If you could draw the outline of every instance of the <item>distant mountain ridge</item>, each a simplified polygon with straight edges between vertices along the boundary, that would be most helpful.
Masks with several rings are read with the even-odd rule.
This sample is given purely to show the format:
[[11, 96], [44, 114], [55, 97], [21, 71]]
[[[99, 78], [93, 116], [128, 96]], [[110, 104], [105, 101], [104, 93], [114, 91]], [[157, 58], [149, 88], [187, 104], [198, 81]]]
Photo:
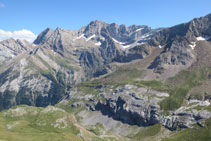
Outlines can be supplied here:
[[2, 61], [9, 58], [13, 58], [13, 57], [17, 56], [22, 53], [30, 50], [30, 49], [34, 46], [26, 41], [18, 40], [17, 40], [10, 38], [12, 39], [5, 40], [1, 42], [0, 43], [0, 61]]
[[[166, 79], [176, 74], [181, 70], [189, 68], [197, 59], [196, 53], [194, 49], [197, 45], [197, 42], [202, 40], [209, 41], [211, 34], [211, 14], [207, 16], [195, 19], [187, 23], [178, 25], [170, 28], [158, 29], [152, 29], [147, 26], [143, 26], [133, 25], [128, 27], [124, 25], [118, 25], [114, 23], [110, 24], [97, 20], [92, 22], [78, 30], [66, 30], [58, 28], [55, 30], [48, 28], [38, 35], [37, 39], [31, 44], [21, 41], [11, 39], [0, 43], [0, 57], [3, 61], [0, 65], [0, 104], [0, 109], [6, 109], [12, 106], [22, 104], [41, 106], [53, 105], [67, 96], [72, 87], [84, 81], [107, 74], [115, 70], [114, 63], [129, 63], [135, 60], [144, 61], [147, 57], [146, 67], [142, 69], [148, 71], [144, 79]], [[150, 54], [157, 58], [150, 58]]]
[[164, 49], [162, 53], [156, 58], [150, 67], [151, 68], [161, 68], [165, 65], [163, 64], [176, 65], [188, 65], [189, 63], [194, 61], [195, 57], [194, 53], [193, 51], [196, 46], [196, 42], [203, 40], [210, 40], [211, 34], [211, 14], [208, 15], [200, 18], [196, 18], [191, 21], [190, 22], [174, 26], [173, 27], [164, 29], [161, 31], [151, 40], [150, 45], [155, 46], [162, 46]]

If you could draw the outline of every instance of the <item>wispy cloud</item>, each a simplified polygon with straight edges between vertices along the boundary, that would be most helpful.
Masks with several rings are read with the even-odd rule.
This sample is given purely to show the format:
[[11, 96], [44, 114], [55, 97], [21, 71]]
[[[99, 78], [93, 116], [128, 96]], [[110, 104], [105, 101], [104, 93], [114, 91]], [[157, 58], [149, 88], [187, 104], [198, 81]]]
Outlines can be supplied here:
[[5, 7], [5, 4], [1, 2], [0, 3], [0, 7]]
[[35, 35], [32, 31], [28, 30], [25, 29], [12, 32], [10, 31], [5, 31], [0, 29], [0, 41], [5, 40], [11, 38], [23, 40], [25, 40], [29, 42], [32, 42], [36, 39], [37, 35]]

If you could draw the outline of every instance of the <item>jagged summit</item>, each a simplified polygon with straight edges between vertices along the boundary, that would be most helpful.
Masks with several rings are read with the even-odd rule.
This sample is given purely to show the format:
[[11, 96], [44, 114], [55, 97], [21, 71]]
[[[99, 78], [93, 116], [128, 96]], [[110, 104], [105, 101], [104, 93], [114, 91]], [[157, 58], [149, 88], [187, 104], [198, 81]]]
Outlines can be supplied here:
[[1, 62], [7, 59], [16, 57], [17, 56], [20, 54], [25, 52], [28, 51], [33, 48], [33, 45], [24, 40], [20, 40], [18, 39], [16, 40], [12, 38], [11, 38], [7, 40], [5, 40], [0, 42], [0, 62]]
[[45, 42], [50, 36], [54, 31], [53, 29], [47, 28], [45, 30], [40, 33], [36, 39], [35, 38], [34, 44], [40, 44]]
[[78, 49], [85, 48], [95, 48], [101, 46], [105, 46], [105, 42], [112, 40], [112, 42], [118, 46], [118, 48], [124, 50], [128, 48], [131, 48], [142, 43], [143, 42], [145, 42], [150, 39], [153, 34], [150, 32], [157, 32], [146, 26], [139, 26], [135, 25], [128, 27], [124, 25], [110, 24], [108, 24], [102, 21], [96, 20], [95, 21], [91, 21], [87, 26], [83, 27], [79, 30], [67, 30], [59, 28], [55, 30], [48, 28], [39, 34], [37, 38], [34, 42], [34, 44], [40, 45], [44, 45], [49, 47], [60, 54], [65, 55], [65, 52], [72, 52], [75, 48], [75, 46], [78, 46]]
[[[149, 68], [154, 69], [159, 72], [159, 71], [163, 71], [168, 70], [172, 72], [173, 72], [172, 69], [174, 69], [175, 73], [179, 72], [182, 68], [184, 69], [188, 67], [197, 60], [196, 59], [196, 58], [194, 50], [197, 45], [198, 42], [204, 40], [204, 41], [209, 40], [210, 40], [211, 36], [211, 18], [210, 14], [206, 16], [194, 19], [189, 22], [180, 24], [169, 28], [166, 28], [156, 33], [156, 35], [149, 42], [149, 44], [153, 46], [157, 46], [163, 48], [163, 50], [159, 56], [154, 60]], [[177, 66], [177, 69], [174, 68]]]
[[88, 25], [107, 25], [109, 24], [105, 22], [100, 20], [95, 20], [91, 21]]

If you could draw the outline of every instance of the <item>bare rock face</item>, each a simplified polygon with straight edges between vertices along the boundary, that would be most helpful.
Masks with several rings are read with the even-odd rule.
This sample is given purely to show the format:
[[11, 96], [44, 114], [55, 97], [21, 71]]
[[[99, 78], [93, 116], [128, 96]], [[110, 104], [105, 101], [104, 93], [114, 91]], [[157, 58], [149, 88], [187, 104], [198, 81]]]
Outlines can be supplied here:
[[164, 117], [164, 118], [162, 122], [163, 126], [171, 130], [176, 130], [178, 127], [183, 128], [193, 128], [193, 125], [197, 124], [204, 127], [203, 122], [206, 120], [210, 118], [211, 118], [211, 113], [209, 111], [203, 110], [196, 110], [188, 111], [182, 110], [179, 112], [175, 111], [172, 115]]
[[170, 28], [166, 28], [157, 33], [156, 34], [151, 40], [149, 43], [150, 45], [155, 46], [162, 48], [163, 48], [163, 50], [159, 56], [155, 59], [149, 67], [150, 69], [154, 69], [156, 71], [160, 69], [168, 69], [169, 66], [183, 66], [187, 68], [196, 61], [196, 57], [194, 52], [194, 48], [196, 47], [197, 42], [204, 40], [208, 40], [211, 36], [210, 28], [211, 20], [211, 16], [210, 14], [204, 17], [194, 19], [190, 22], [174, 26]]
[[[110, 117], [115, 120], [120, 121], [123, 123], [131, 125], [146, 126], [155, 125], [153, 124], [161, 123], [163, 119], [163, 117], [160, 113], [160, 107], [158, 103], [164, 98], [169, 96], [169, 94], [164, 92], [161, 92], [153, 90], [149, 90], [146, 88], [139, 88], [133, 85], [124, 85], [126, 86], [116, 88], [116, 89], [107, 92], [105, 87], [99, 88], [104, 93], [99, 93], [97, 97], [98, 98], [91, 97], [91, 95], [84, 95], [83, 97], [83, 94], [78, 95], [79, 92], [75, 92], [71, 91], [70, 95], [70, 99], [76, 99], [73, 101], [79, 101], [72, 104], [72, 107], [85, 107], [90, 110], [93, 111], [99, 111], [103, 114], [102, 115]], [[83, 102], [80, 100], [84, 99], [85, 101]], [[88, 102], [87, 104], [83, 104], [81, 103], [85, 103]]]
[[49, 28], [45, 29], [43, 32], [42, 31], [36, 39], [35, 38], [34, 44], [41, 44], [45, 43], [52, 34], [53, 34], [54, 30], [53, 30]]
[[121, 122], [126, 123], [132, 125], [147, 126], [152, 125], [158, 123], [160, 118], [158, 112], [158, 108], [155, 106], [147, 104], [146, 102], [141, 99], [132, 97], [131, 95], [120, 95], [116, 94], [116, 95], [111, 97], [111, 98], [106, 99], [106, 102], [104, 103], [99, 102], [95, 107], [96, 110], [100, 110], [102, 113], [111, 117], [116, 120], [120, 120]]
[[26, 41], [17, 40], [10, 38], [12, 39], [1, 41], [0, 44], [0, 62], [5, 60], [6, 59], [13, 58], [19, 55], [20, 54], [30, 50], [31, 48], [32, 50], [32, 45], [30, 44]]

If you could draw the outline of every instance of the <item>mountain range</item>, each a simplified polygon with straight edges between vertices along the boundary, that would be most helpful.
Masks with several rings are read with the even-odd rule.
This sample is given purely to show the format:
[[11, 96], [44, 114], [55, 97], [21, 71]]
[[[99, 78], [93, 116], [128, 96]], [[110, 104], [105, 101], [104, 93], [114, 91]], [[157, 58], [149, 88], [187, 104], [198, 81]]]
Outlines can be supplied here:
[[[153, 29], [145, 25], [134, 25], [128, 26], [124, 25], [110, 24], [97, 20], [92, 22], [78, 30], [71, 30], [56, 28], [55, 30], [48, 28], [41, 32], [33, 43], [29, 43], [26, 41], [11, 39], [0, 42], [0, 110], [3, 110], [0, 115], [0, 121], [8, 116], [14, 122], [18, 122], [22, 115], [28, 124], [29, 116], [33, 115], [29, 109], [34, 107], [36, 118], [34, 124], [41, 127], [50, 124], [40, 116], [42, 112], [62, 111], [61, 117], [51, 128], [64, 128], [70, 128], [76, 139], [94, 140], [86, 134], [91, 134], [100, 140], [109, 140], [108, 137], [112, 140], [144, 140], [155, 139], [178, 140], [180, 139], [187, 140], [186, 135], [195, 132], [194, 128], [202, 128], [202, 133], [197, 136], [193, 134], [191, 139], [201, 140], [206, 139], [211, 139], [210, 134], [211, 132], [210, 127], [211, 110], [210, 106], [211, 98], [211, 90], [210, 86], [211, 78], [211, 13], [203, 17], [196, 18], [186, 23], [167, 28], [163, 28]], [[77, 133], [73, 133], [72, 126], [77, 129]], [[152, 135], [143, 133], [152, 131]], [[75, 122], [69, 122], [69, 115], [73, 121]], [[44, 120], [46, 123], [41, 124], [40, 120]], [[47, 118], [52, 118], [45, 115], [43, 116]], [[16, 105], [29, 105], [27, 106], [18, 106]], [[10, 124], [6, 122], [5, 126]]]

